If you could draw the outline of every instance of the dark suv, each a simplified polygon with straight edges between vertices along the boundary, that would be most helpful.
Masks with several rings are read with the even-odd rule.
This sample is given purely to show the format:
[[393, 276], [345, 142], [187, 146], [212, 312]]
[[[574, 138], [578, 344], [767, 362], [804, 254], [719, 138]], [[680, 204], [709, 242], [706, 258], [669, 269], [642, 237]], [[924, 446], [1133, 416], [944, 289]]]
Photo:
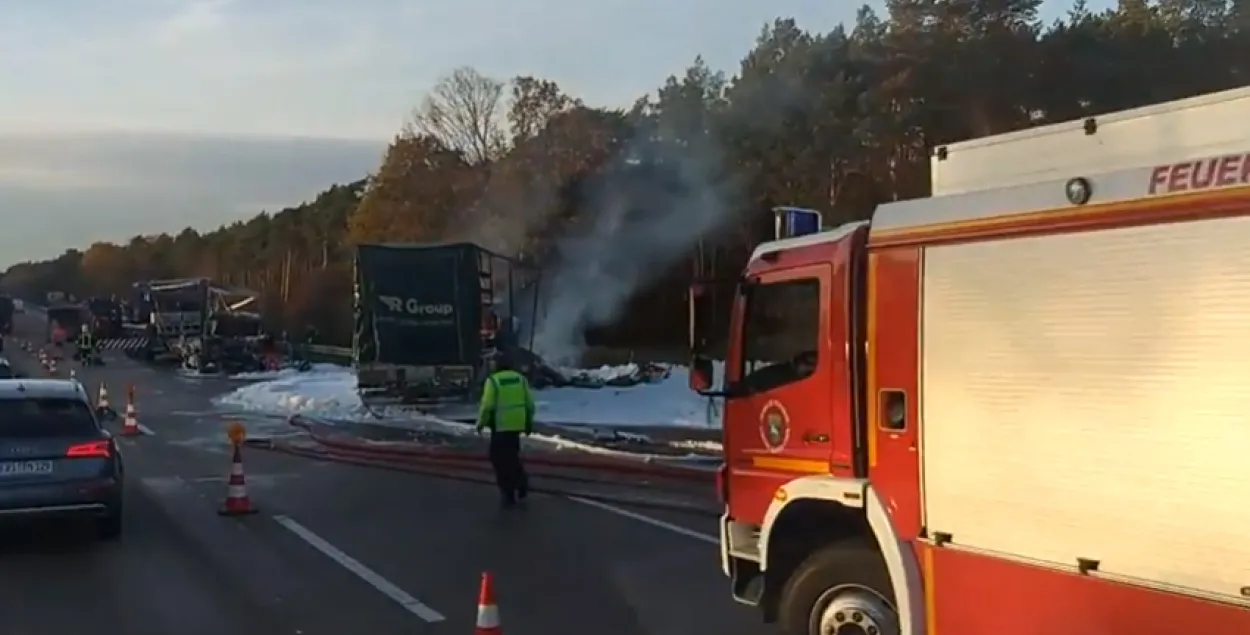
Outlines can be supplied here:
[[101, 538], [116, 539], [122, 534], [123, 462], [114, 439], [97, 422], [84, 387], [75, 380], [25, 379], [0, 379], [0, 521], [33, 519], [82, 520], [94, 523]]

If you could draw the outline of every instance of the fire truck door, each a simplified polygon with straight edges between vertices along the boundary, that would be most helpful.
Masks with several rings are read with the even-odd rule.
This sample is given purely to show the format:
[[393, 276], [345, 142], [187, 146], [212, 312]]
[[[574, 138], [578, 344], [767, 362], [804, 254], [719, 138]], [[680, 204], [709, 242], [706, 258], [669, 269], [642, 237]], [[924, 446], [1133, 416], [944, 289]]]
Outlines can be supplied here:
[[764, 475], [773, 488], [804, 474], [828, 473], [833, 446], [829, 423], [833, 402], [832, 369], [844, 363], [840, 348], [834, 352], [829, 335], [832, 299], [832, 268], [827, 263], [766, 272], [746, 289], [741, 326], [740, 367], [735, 398], [728, 399], [725, 414], [727, 460], [736, 468], [730, 471], [729, 488], [759, 486]]

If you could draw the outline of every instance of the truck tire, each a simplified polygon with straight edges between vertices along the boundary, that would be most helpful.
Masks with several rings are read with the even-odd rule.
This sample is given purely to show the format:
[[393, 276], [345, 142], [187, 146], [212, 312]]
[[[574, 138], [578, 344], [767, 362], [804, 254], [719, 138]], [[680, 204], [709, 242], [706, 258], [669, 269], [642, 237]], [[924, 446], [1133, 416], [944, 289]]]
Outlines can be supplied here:
[[777, 613], [779, 631], [785, 635], [899, 635], [900, 627], [888, 573], [883, 560], [875, 548], [859, 542], [841, 542], [815, 551], [798, 566], [782, 588]]

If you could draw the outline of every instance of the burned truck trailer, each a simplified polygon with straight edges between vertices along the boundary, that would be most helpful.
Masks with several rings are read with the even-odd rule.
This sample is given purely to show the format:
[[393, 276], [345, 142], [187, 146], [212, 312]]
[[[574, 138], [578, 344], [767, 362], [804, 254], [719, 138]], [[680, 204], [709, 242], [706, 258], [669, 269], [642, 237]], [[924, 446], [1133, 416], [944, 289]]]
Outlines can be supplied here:
[[514, 260], [469, 243], [425, 245], [360, 245], [355, 257], [353, 357], [361, 400], [368, 405], [400, 404], [429, 405], [473, 399], [486, 373], [489, 360], [497, 354], [509, 354], [517, 346], [516, 325], [523, 320], [532, 323], [537, 293], [521, 293], [524, 286], [532, 291], [537, 279], [531, 276]]
[[[132, 323], [126, 325], [145, 341], [143, 346], [127, 350], [127, 354], [138, 355], [150, 360], [163, 359], [178, 361], [195, 370], [205, 370], [205, 366], [221, 366], [221, 351], [231, 351], [239, 347], [221, 346], [223, 339], [254, 339], [259, 337], [260, 316], [240, 312], [239, 309], [255, 301], [255, 293], [245, 289], [230, 289], [215, 284], [207, 278], [146, 281], [134, 284]], [[247, 370], [255, 370], [255, 354], [228, 364]]]

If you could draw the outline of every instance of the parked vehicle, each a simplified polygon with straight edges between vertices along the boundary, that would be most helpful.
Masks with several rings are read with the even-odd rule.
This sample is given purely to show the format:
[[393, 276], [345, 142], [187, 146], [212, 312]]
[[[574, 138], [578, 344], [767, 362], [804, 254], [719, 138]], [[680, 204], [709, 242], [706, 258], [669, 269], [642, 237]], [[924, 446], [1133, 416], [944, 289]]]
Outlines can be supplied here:
[[0, 521], [55, 520], [92, 523], [101, 538], [111, 540], [120, 538], [123, 528], [123, 494], [124, 464], [118, 446], [96, 419], [88, 395], [80, 383], [70, 380], [0, 379]]

